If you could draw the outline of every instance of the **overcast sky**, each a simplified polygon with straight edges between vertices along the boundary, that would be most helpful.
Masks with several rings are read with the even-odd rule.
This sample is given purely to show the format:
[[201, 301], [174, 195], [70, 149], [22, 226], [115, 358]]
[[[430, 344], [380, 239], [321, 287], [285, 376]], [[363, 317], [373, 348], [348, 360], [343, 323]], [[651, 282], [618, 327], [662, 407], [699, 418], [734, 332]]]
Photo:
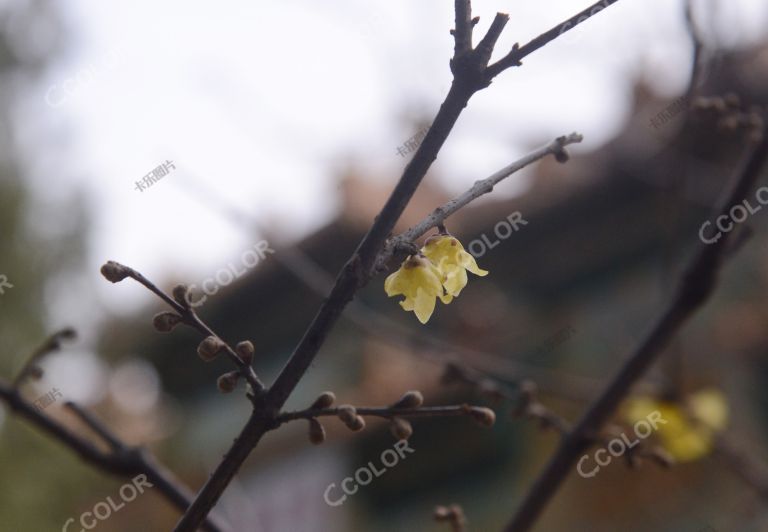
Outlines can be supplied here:
[[[338, 209], [336, 174], [345, 161], [353, 160], [392, 185], [406, 162], [395, 151], [411, 134], [405, 115], [433, 117], [450, 83], [448, 60], [452, 50], [453, 3], [446, 0], [292, 0], [207, 2], [174, 0], [165, 2], [74, 0], [61, 4], [71, 39], [23, 107], [24, 137], [36, 187], [45, 197], [85, 193], [93, 213], [88, 264], [94, 273], [106, 259], [117, 259], [159, 279], [202, 280], [253, 245], [256, 239], [205, 206], [205, 194], [194, 193], [196, 181], [289, 240], [327, 223]], [[623, 0], [577, 30], [527, 58], [523, 67], [503, 73], [491, 87], [474, 97], [436, 163], [446, 187], [455, 192], [524, 154], [532, 145], [575, 130], [587, 137], [582, 149], [593, 149], [611, 137], [625, 122], [632, 80], [643, 72], [661, 93], [671, 96], [682, 90], [687, 80], [690, 52], [679, 0]], [[474, 12], [481, 17], [477, 34], [484, 32], [497, 10], [512, 15], [497, 48], [502, 53], [516, 41], [524, 42], [592, 3], [572, 0], [506, 1], [474, 0]], [[701, 20], [717, 29], [722, 43], [757, 41], [768, 19], [765, 0], [703, 0], [702, 6], [715, 6], [717, 23]], [[136, 288], [114, 287], [95, 279], [99, 297], [110, 310], [131, 310], [151, 297]], [[135, 183], [166, 160], [176, 166], [163, 180], [140, 192]], [[509, 180], [497, 192], [508, 195], [521, 189], [522, 180]], [[59, 304], [65, 315], [78, 305], [74, 293]]]

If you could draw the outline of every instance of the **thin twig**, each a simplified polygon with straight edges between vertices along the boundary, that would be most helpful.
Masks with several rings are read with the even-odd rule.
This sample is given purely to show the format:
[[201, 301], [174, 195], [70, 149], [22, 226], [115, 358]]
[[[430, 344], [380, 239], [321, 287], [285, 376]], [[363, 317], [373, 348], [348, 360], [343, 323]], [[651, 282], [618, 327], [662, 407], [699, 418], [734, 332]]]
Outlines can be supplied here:
[[26, 378], [33, 376], [40, 371], [36, 364], [41, 359], [51, 353], [60, 349], [61, 340], [67, 340], [75, 338], [76, 332], [70, 328], [66, 328], [52, 334], [36, 349], [30, 355], [22, 368], [13, 380], [12, 384], [14, 388], [18, 388]]
[[520, 170], [549, 155], [562, 155], [566, 146], [583, 141], [583, 137], [577, 133], [572, 133], [567, 136], [561, 136], [547, 145], [536, 150], [496, 172], [487, 178], [476, 181], [474, 185], [462, 194], [438, 207], [423, 220], [396, 237], [390, 240], [377, 260], [377, 267], [383, 267], [398, 247], [412, 243], [431, 229], [442, 225], [447, 218], [476, 199], [491, 192], [498, 183]]
[[[408, 164], [390, 196], [352, 256], [339, 273], [335, 284], [286, 364], [267, 393], [263, 408], [255, 410], [240, 435], [201, 490], [194, 502], [176, 526], [175, 532], [193, 532], [215, 504], [252, 449], [266, 432], [274, 427], [275, 417], [310, 366], [345, 307], [351, 301], [358, 289], [368, 282], [379, 253], [467, 104], [472, 95], [489, 84], [492, 78], [507, 67], [502, 65], [492, 69], [488, 67], [493, 46], [508, 18], [498, 13], [480, 46], [471, 52], [467, 50], [467, 43], [472, 44], [471, 24], [466, 24], [467, 17], [472, 22], [470, 0], [455, 0], [458, 24], [454, 31], [456, 42], [455, 52], [451, 62], [453, 81], [446, 97], [421, 144]], [[550, 30], [556, 33], [544, 42], [532, 42], [513, 64], [518, 64], [520, 59], [557, 37], [558, 27]], [[612, 3], [618, 0], [603, 0]]]
[[[146, 449], [139, 447], [132, 447], [120, 441], [107, 429], [90, 414], [77, 407], [73, 411], [88, 425], [110, 444], [113, 452], [105, 452], [86, 439], [73, 432], [61, 423], [48, 416], [23, 399], [17, 390], [11, 385], [0, 382], [0, 400], [4, 401], [13, 413], [26, 420], [66, 446], [78, 455], [84, 461], [103, 471], [121, 478], [131, 478], [139, 474], [145, 474], [150, 482], [167, 500], [181, 512], [185, 511], [191, 503], [194, 494], [185, 486], [168, 470], [157, 462]], [[201, 526], [207, 532], [222, 532], [229, 529], [214, 516], [209, 516]]]
[[112, 282], [117, 282], [104, 273], [108, 266], [121, 272], [120, 280], [128, 276], [138, 282], [155, 294], [175, 311], [180, 316], [183, 323], [197, 330], [207, 337], [212, 336], [221, 340], [224, 346], [227, 355], [238, 368], [242, 376], [246, 379], [254, 393], [253, 400], [256, 405], [263, 394], [265, 387], [249, 363], [243, 360], [231, 346], [217, 335], [196, 313], [190, 305], [181, 304], [166, 294], [147, 278], [135, 269], [110, 260], [102, 269], [102, 273]]
[[[717, 277], [728, 249], [729, 234], [725, 234], [717, 242], [710, 244], [700, 244], [683, 274], [676, 292], [648, 334], [584, 415], [575, 428], [563, 442], [533, 485], [505, 530], [509, 532], [521, 532], [529, 530], [563, 481], [572, 470], [579, 457], [589, 446], [588, 434], [596, 434], [629, 392], [633, 384], [639, 380], [684, 324], [710, 297], [716, 286]], [[723, 196], [717, 213], [726, 217], [730, 207], [745, 198], [760, 176], [768, 157], [768, 131], [763, 127], [762, 137], [727, 192]]]
[[[361, 416], [378, 417], [387, 419], [391, 419], [395, 417], [405, 418], [450, 417], [464, 416], [471, 415], [470, 409], [474, 408], [464, 404], [462, 405], [440, 406], [409, 408], [377, 407], [355, 407], [356, 413]], [[340, 407], [319, 409], [313, 408], [304, 410], [288, 412], [284, 412], [277, 417], [278, 422], [283, 423], [294, 420], [328, 416], [337, 416], [340, 412]]]

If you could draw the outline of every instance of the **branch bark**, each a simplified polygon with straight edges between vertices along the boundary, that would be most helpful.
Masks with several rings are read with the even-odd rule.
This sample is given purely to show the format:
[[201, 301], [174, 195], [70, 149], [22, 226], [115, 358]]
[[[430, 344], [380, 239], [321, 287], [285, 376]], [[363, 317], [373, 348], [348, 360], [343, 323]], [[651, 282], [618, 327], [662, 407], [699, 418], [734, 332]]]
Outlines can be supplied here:
[[[489, 30], [476, 49], [471, 49], [473, 23], [470, 0], [455, 0], [456, 16], [456, 27], [454, 31], [455, 52], [450, 64], [454, 78], [448, 93], [424, 139], [368, 232], [339, 274], [333, 288], [311, 323], [283, 369], [267, 392], [262, 408], [257, 407], [238, 438], [202, 489], [194, 502], [176, 526], [175, 532], [193, 532], [219, 499], [222, 493], [252, 449], [267, 431], [275, 428], [275, 418], [317, 354], [347, 304], [351, 301], [358, 289], [365, 285], [373, 273], [376, 259], [385, 242], [437, 155], [463, 110], [474, 93], [488, 86], [494, 77], [510, 66], [519, 65], [520, 60], [563, 33], [561, 24], [522, 48], [514, 47], [514, 61], [488, 66], [495, 43], [508, 19], [507, 15], [497, 14]], [[574, 25], [584, 22], [577, 17]], [[619, 0], [602, 0], [611, 4]]]
[[[639, 380], [683, 325], [709, 298], [714, 291], [723, 260], [729, 251], [730, 233], [725, 235], [716, 242], [709, 244], [700, 243], [692, 259], [684, 271], [676, 292], [645, 338], [609, 383], [602, 393], [592, 404], [574, 429], [562, 443], [524, 499], [515, 515], [505, 528], [506, 532], [521, 532], [529, 530], [564, 480], [573, 469], [580, 455], [586, 451], [590, 443], [589, 435], [597, 434], [619, 404], [628, 394], [634, 383]], [[768, 131], [764, 126], [761, 138], [719, 205], [718, 214], [726, 216], [731, 207], [745, 198], [759, 178], [768, 158]]]
[[[193, 493], [177, 479], [146, 450], [139, 447], [132, 447], [123, 443], [93, 416], [78, 406], [68, 406], [78, 417], [100, 436], [104, 439], [112, 451], [106, 452], [57, 421], [38, 410], [23, 399], [17, 389], [4, 383], [0, 383], [0, 400], [4, 401], [13, 413], [26, 420], [66, 446], [79, 455], [82, 460], [106, 472], [121, 478], [130, 478], [143, 473], [158, 491], [174, 506], [182, 513], [191, 505]], [[206, 532], [223, 532], [229, 529], [215, 517], [210, 516], [200, 524]]]

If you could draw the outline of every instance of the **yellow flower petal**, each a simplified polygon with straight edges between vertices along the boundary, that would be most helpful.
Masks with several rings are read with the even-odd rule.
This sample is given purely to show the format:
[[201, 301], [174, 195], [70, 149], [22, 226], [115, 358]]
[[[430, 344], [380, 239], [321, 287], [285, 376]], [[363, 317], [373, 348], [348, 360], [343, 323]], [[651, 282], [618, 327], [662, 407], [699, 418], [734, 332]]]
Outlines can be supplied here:
[[436, 304], [436, 300], [435, 296], [427, 293], [421, 288], [418, 287], [413, 310], [420, 322], [423, 324], [427, 323], [435, 308]]

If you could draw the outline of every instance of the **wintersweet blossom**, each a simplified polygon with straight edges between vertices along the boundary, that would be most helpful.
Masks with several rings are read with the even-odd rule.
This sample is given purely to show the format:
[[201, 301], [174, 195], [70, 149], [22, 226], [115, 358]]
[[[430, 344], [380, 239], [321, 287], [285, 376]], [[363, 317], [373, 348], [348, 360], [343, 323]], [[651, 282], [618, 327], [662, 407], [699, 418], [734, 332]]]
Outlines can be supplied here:
[[728, 407], [726, 399], [718, 389], [703, 389], [689, 396], [684, 403], [663, 401], [653, 397], [641, 396], [628, 399], [623, 406], [623, 414], [626, 420], [632, 423], [647, 416], [649, 412], [658, 411], [667, 423], [660, 426], [657, 433], [661, 444], [678, 462], [686, 462], [700, 459], [711, 452], [716, 433], [725, 427], [728, 417]]
[[454, 236], [441, 234], [429, 238], [421, 252], [435, 265], [442, 275], [442, 283], [447, 295], [440, 299], [446, 304], [451, 302], [453, 298], [458, 296], [468, 282], [467, 270], [478, 276], [485, 276], [489, 272], [479, 268], [473, 256], [465, 251], [461, 243]]
[[389, 275], [385, 280], [384, 287], [388, 296], [404, 295], [405, 299], [399, 302], [403, 309], [407, 311], [413, 311], [421, 323], [425, 324], [431, 316], [436, 305], [436, 297], [444, 297], [441, 273], [430, 260], [425, 257], [416, 255], [408, 257], [397, 271]]

